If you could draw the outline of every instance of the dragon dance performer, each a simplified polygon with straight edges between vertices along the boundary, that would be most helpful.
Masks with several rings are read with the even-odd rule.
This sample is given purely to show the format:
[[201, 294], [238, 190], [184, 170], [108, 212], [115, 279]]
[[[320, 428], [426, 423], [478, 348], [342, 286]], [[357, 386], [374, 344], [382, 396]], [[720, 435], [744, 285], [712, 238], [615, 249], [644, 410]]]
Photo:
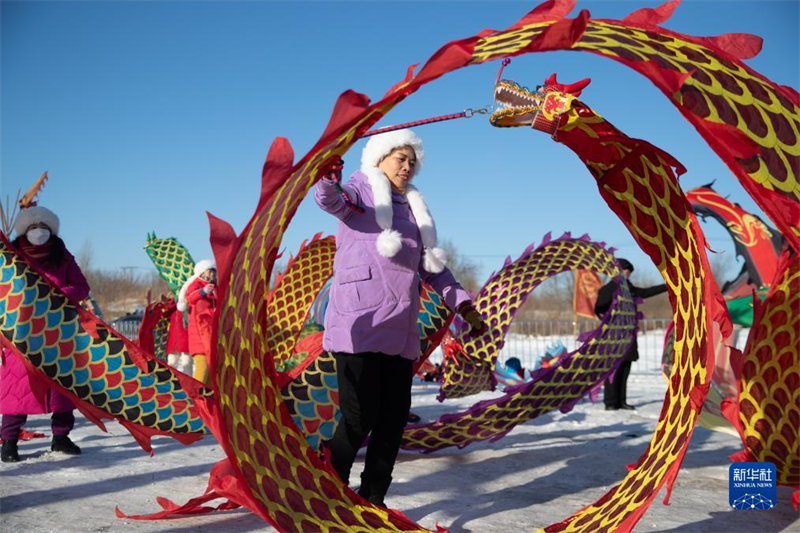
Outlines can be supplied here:
[[[33, 391], [25, 364], [11, 351], [3, 349], [0, 370], [0, 412], [2, 416], [2, 426], [0, 433], [3, 439], [1, 458], [3, 462], [18, 462], [20, 458], [18, 452], [18, 441], [21, 430], [29, 415], [52, 413], [52, 426], [53, 435], [51, 450], [71, 455], [79, 455], [82, 450], [68, 438], [75, 422], [73, 402], [53, 388], [47, 388], [38, 394]], [[60, 222], [56, 214], [43, 206], [34, 206], [21, 211], [14, 228], [17, 236], [12, 243], [28, 263], [38, 268], [49, 281], [74, 301], [78, 302], [88, 297], [90, 288], [75, 259], [59, 236]]]
[[193, 377], [198, 381], [208, 384], [209, 375], [206, 356], [210, 353], [217, 301], [216, 285], [217, 279], [216, 263], [212, 260], [205, 259], [197, 263], [194, 268], [194, 275], [188, 279], [181, 289], [177, 308], [181, 315], [188, 307], [188, 343], [189, 353], [192, 357], [194, 365]]
[[408, 129], [372, 136], [362, 152], [361, 167], [344, 186], [340, 184], [341, 161], [316, 184], [315, 200], [321, 208], [339, 219], [333, 281], [325, 321], [324, 348], [336, 357], [340, 405], [342, 417], [332, 438], [327, 444], [332, 465], [344, 483], [349, 484], [350, 472], [358, 450], [366, 437], [370, 436], [358, 494], [372, 503], [383, 507], [410, 407], [413, 364], [420, 356], [421, 349], [417, 321], [419, 303], [420, 277], [440, 293], [450, 307], [458, 312], [476, 333], [485, 327], [468, 294], [445, 266], [444, 253], [437, 245], [436, 227], [422, 196], [410, 183], [421, 167], [425, 156], [421, 140]]
[[[630, 373], [632, 362], [639, 359], [637, 338], [634, 338], [633, 342], [616, 372], [612, 380], [606, 379], [604, 387], [604, 402], [606, 410], [617, 410], [621, 409], [632, 410], [636, 408], [627, 403], [627, 381]], [[647, 288], [640, 288], [633, 285], [628, 279], [635, 268], [628, 260], [619, 258], [617, 262], [623, 274], [623, 281], [629, 285], [632, 296], [640, 298], [647, 298], [667, 292], [666, 283]], [[612, 280], [599, 290], [597, 300], [595, 304], [595, 314], [600, 318], [609, 310], [614, 294], [617, 289], [617, 283]]]

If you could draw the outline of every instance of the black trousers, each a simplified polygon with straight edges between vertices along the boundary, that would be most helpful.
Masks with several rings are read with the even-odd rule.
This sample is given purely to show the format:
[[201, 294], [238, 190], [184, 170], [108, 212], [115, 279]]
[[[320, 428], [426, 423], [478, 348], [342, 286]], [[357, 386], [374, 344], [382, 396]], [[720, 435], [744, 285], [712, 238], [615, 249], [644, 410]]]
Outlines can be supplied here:
[[623, 404], [627, 403], [627, 381], [630, 373], [632, 361], [623, 361], [618, 368], [612, 382], [606, 379], [604, 389], [604, 402], [605, 406], [621, 408]]
[[392, 480], [391, 476], [398, 453], [411, 402], [411, 386], [413, 374], [413, 362], [402, 357], [376, 353], [349, 354], [334, 353], [336, 360], [341, 418], [333, 437], [327, 444], [331, 454], [331, 463], [343, 482], [349, 484], [350, 472], [357, 453], [368, 434], [369, 439], [360, 493], [365, 498], [375, 497], [382, 501]]

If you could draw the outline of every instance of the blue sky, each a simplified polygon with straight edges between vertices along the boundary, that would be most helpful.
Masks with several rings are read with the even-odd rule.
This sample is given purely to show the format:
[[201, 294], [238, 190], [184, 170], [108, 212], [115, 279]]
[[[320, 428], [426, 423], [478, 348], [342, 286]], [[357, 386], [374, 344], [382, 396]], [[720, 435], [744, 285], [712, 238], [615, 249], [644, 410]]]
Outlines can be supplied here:
[[[319, 139], [338, 94], [351, 88], [377, 99], [404, 76], [408, 64], [423, 62], [447, 41], [470, 36], [485, 28], [507, 28], [538, 2], [67, 2], [3, 1], [0, 5], [0, 180], [3, 198], [27, 187], [46, 169], [51, 177], [40, 202], [60, 214], [64, 239], [75, 253], [88, 241], [95, 250], [95, 264], [104, 268], [151, 267], [142, 249], [147, 231], [180, 239], [197, 259], [209, 256], [207, 210], [230, 222], [240, 232], [251, 216], [259, 193], [260, 171], [269, 146], [276, 135], [289, 138], [298, 160]], [[528, 129], [498, 130], [481, 116], [418, 128], [429, 156], [416, 184], [425, 194], [441, 234], [481, 266], [482, 280], [509, 255], [516, 257], [530, 242], [539, 241], [546, 232], [584, 234], [609, 242], [643, 271], [655, 275], [655, 269], [601, 198], [590, 175], [569, 150]], [[717, 189], [756, 213], [761, 213], [723, 163], [654, 86], [621, 64], [588, 54], [561, 52], [515, 57], [504, 76], [533, 87], [554, 71], [567, 83], [587, 76], [594, 79], [581, 98], [628, 135], [647, 139], [677, 157], [690, 171], [681, 179], [684, 190], [715, 180]], [[685, 1], [664, 26], [674, 31], [701, 36], [735, 32], [753, 33], [764, 37], [763, 52], [747, 64], [778, 83], [800, 88], [800, 3], [796, 1]], [[452, 73], [408, 98], [379, 125], [394, 124], [490, 104], [497, 61]], [[306, 199], [283, 240], [288, 253], [316, 232], [335, 233], [335, 220]], [[596, 18], [620, 18], [640, 7], [655, 7], [661, 2], [579, 1], [575, 12], [584, 7]], [[733, 256], [733, 244], [719, 225], [704, 225], [712, 247]], [[363, 140], [345, 157], [347, 174], [358, 168]]]

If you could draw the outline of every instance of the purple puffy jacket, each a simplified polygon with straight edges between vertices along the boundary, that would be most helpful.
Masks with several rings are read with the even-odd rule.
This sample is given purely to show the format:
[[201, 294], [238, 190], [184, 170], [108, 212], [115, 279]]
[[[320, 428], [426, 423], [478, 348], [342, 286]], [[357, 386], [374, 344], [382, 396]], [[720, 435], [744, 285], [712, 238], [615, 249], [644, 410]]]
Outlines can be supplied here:
[[406, 197], [392, 190], [393, 221], [391, 226], [402, 235], [402, 248], [393, 258], [381, 257], [376, 248], [376, 242], [381, 229], [376, 221], [373, 195], [367, 176], [358, 170], [343, 187], [353, 203], [364, 207], [365, 213], [355, 212], [346, 206], [334, 182], [322, 179], [315, 186], [315, 200], [321, 208], [339, 219], [333, 281], [325, 320], [324, 349], [333, 352], [355, 353], [378, 352], [416, 360], [420, 355], [420, 341], [417, 323], [419, 304], [420, 279], [424, 280], [443, 296], [449, 307], [454, 310], [471, 298], [446, 268], [438, 274], [427, 272], [422, 266], [422, 243], [420, 233]]

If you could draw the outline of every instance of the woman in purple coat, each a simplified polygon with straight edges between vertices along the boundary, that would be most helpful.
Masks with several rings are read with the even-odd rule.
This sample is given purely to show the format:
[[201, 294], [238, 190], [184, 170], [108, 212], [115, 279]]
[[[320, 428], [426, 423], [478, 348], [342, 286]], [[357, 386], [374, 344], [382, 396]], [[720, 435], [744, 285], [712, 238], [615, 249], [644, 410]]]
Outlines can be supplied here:
[[372, 136], [362, 152], [362, 167], [340, 188], [329, 173], [316, 184], [315, 200], [321, 208], [339, 219], [333, 281], [325, 321], [324, 348], [336, 356], [341, 418], [333, 438], [328, 443], [332, 465], [344, 483], [349, 484], [350, 471], [358, 450], [368, 434], [369, 440], [359, 495], [383, 507], [410, 407], [413, 364], [420, 356], [421, 349], [417, 321], [419, 306], [420, 279], [428, 283], [442, 295], [450, 308], [456, 310], [477, 333], [485, 327], [469, 296], [445, 266], [444, 253], [437, 245], [436, 228], [422, 195], [410, 182], [420, 170], [425, 156], [421, 140], [408, 129]]
[[[34, 393], [30, 384], [27, 370], [22, 361], [9, 350], [3, 349], [0, 370], [0, 412], [2, 416], [0, 435], [3, 440], [1, 462], [16, 462], [20, 460], [17, 447], [20, 432], [29, 414], [52, 413], [52, 425], [53, 437], [51, 450], [77, 456], [82, 451], [70, 439], [68, 435], [74, 425], [73, 404], [69, 399], [52, 388], [46, 390], [43, 396]], [[49, 281], [75, 302], [85, 299], [89, 294], [89, 286], [75, 260], [58, 236], [60, 223], [56, 214], [40, 205], [22, 210], [15, 224], [16, 239], [12, 243], [28, 263], [38, 267]]]

